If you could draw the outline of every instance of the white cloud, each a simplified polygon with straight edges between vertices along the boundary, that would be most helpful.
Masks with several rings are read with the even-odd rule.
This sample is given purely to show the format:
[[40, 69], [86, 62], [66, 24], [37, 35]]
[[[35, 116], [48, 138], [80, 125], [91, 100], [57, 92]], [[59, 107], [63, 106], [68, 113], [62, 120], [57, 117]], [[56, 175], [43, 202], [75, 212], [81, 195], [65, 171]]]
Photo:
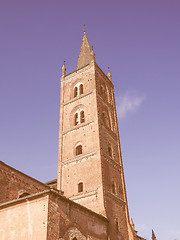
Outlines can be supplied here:
[[127, 91], [123, 96], [119, 96], [116, 103], [117, 105], [117, 114], [119, 119], [121, 119], [127, 116], [128, 113], [137, 111], [140, 106], [145, 99], [145, 96], [138, 96], [138, 94], [134, 91]]

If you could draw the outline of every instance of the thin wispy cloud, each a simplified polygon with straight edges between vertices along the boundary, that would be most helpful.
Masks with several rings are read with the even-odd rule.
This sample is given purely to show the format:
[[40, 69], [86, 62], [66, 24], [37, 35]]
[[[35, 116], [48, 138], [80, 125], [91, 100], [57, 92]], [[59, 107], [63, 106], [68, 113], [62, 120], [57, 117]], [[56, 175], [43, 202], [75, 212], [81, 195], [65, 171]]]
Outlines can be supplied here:
[[125, 118], [129, 113], [136, 112], [139, 108], [142, 103], [145, 99], [145, 96], [139, 95], [138, 95], [136, 91], [127, 91], [123, 96], [119, 96], [116, 103], [117, 105], [117, 114], [119, 119]]

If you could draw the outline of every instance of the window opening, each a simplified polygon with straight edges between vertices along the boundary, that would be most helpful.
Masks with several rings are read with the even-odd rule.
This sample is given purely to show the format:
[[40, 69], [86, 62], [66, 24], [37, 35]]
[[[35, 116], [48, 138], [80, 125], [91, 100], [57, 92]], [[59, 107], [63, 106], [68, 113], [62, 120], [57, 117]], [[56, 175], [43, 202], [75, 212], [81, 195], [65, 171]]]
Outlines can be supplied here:
[[105, 89], [103, 85], [101, 85], [101, 92], [104, 96], [105, 92]]
[[119, 193], [122, 193], [122, 189], [119, 183], [118, 188]]
[[109, 145], [108, 147], [108, 154], [111, 158], [112, 156], [112, 149]]
[[83, 192], [83, 183], [81, 181], [78, 185], [78, 192]]
[[109, 120], [107, 114], [104, 112], [103, 111], [102, 117], [104, 124], [108, 127], [110, 127]]
[[112, 183], [112, 193], [115, 194], [115, 185], [116, 184]]
[[27, 196], [30, 195], [29, 193], [25, 192], [21, 194], [20, 193], [19, 198], [22, 198]]
[[79, 93], [80, 95], [83, 94], [83, 84], [80, 84], [79, 89]]
[[86, 122], [85, 121], [84, 111], [81, 111], [80, 114], [80, 123]]
[[76, 148], [76, 155], [78, 155], [82, 154], [82, 145], [78, 145]]
[[116, 218], [116, 232], [120, 231], [119, 230], [118, 218], [117, 220]]
[[77, 112], [74, 116], [74, 125], [76, 126], [78, 123], [78, 114]]
[[74, 89], [74, 96], [75, 98], [78, 94], [78, 88], [76, 86]]

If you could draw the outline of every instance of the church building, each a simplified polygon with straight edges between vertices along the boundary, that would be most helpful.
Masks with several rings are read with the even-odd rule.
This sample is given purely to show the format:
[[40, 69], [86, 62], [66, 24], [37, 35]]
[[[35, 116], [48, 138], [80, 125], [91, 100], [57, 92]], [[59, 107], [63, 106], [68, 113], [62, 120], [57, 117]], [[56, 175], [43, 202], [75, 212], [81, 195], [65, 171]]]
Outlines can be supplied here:
[[[0, 161], [0, 240], [116, 240], [144, 240], [139, 236], [132, 219], [129, 215], [123, 166], [120, 143], [116, 109], [114, 93], [114, 87], [109, 69], [107, 75], [101, 70], [96, 61], [94, 52], [88, 40], [85, 29], [84, 31], [81, 46], [76, 68], [73, 72], [66, 74], [65, 62], [62, 68], [60, 100], [59, 140], [58, 155], [58, 164], [57, 179], [43, 183], [15, 169]], [[152, 230], [152, 239], [157, 240], [154, 233]]]

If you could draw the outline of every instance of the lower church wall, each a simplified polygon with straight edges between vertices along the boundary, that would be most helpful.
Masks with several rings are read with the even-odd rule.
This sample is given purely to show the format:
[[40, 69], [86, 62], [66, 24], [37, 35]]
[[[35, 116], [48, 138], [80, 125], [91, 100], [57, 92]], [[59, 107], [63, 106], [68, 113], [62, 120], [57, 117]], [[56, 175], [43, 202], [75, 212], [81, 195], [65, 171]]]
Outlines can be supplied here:
[[65, 198], [52, 194], [50, 196], [49, 204], [48, 227], [48, 240], [54, 240], [58, 239], [65, 240], [71, 240], [75, 238], [79, 240], [107, 240], [107, 225], [108, 223], [106, 219], [98, 215], [83, 207], [70, 201]]
[[108, 240], [108, 220], [105, 218], [95, 213], [80, 205], [75, 203], [53, 191], [47, 190], [40, 193], [30, 195], [20, 199], [18, 199], [0, 204], [0, 240], [22, 240], [26, 239], [31, 240], [79, 240]]
[[47, 232], [47, 227], [48, 205], [48, 196], [41, 196], [38, 198], [29, 200], [23, 199], [18, 200], [10, 202], [6, 204], [2, 204], [0, 207], [0, 240], [26, 240], [24, 239], [31, 240], [46, 240]]

